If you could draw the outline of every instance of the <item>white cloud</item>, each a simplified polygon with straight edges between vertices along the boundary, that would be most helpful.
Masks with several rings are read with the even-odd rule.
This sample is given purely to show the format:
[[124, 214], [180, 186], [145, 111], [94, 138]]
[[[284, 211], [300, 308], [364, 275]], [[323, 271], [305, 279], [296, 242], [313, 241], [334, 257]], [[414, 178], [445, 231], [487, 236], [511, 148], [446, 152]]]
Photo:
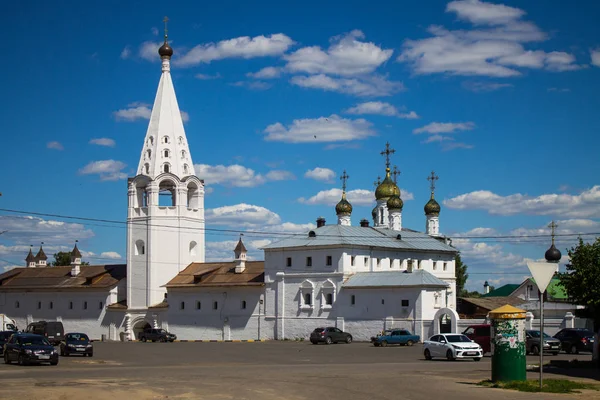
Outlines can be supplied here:
[[534, 197], [518, 193], [506, 196], [502, 196], [486, 190], [475, 191], [442, 201], [447, 207], [455, 209], [477, 209], [484, 210], [493, 215], [513, 215], [517, 214], [548, 215], [570, 218], [580, 218], [597, 217], [600, 213], [600, 187], [598, 185], [583, 191], [579, 195], [561, 194], [545, 194]]
[[281, 224], [268, 227], [268, 230], [272, 232], [298, 233], [302, 233], [307, 232], [317, 227], [315, 223], [298, 224], [289, 222], [285, 222]]
[[315, 119], [304, 119], [294, 120], [291, 125], [285, 126], [279, 122], [269, 125], [264, 131], [266, 134], [265, 140], [270, 141], [278, 141], [292, 143], [311, 143], [333, 142], [359, 140], [375, 135], [371, 123], [363, 119], [358, 119], [354, 120], [342, 118], [334, 114], [328, 117], [322, 117]]
[[110, 160], [103, 160], [99, 161], [93, 161], [87, 164], [86, 166], [79, 170], [79, 174], [84, 175], [92, 175], [90, 174], [99, 175], [101, 181], [112, 181], [119, 180], [127, 178], [127, 174], [122, 170], [126, 167], [126, 164], [120, 161]]
[[158, 50], [164, 42], [163, 41], [157, 42], [150, 41], [146, 41], [141, 44], [138, 51], [138, 56], [143, 59], [148, 61], [155, 62], [161, 61], [158, 54]]
[[331, 91], [348, 94], [361, 97], [390, 96], [395, 93], [404, 90], [404, 86], [401, 82], [389, 81], [385, 77], [373, 75], [349, 78], [335, 78], [322, 74], [317, 75], [305, 76], [300, 75], [292, 77], [289, 83], [302, 87], [320, 89], [327, 91]]
[[124, 258], [118, 253], [113, 251], [109, 251], [107, 252], [102, 252], [100, 255], [101, 258], [120, 259]]
[[307, 178], [327, 182], [331, 182], [336, 175], [334, 171], [330, 169], [326, 168], [317, 167], [312, 170], [307, 170], [303, 177]]
[[286, 69], [292, 73], [326, 74], [348, 76], [368, 74], [373, 72], [392, 56], [393, 50], [385, 50], [371, 42], [363, 42], [364, 34], [358, 30], [353, 30], [352, 32], [332, 38], [330, 46], [325, 52], [318, 46], [305, 47], [283, 57], [287, 62]]
[[446, 73], [456, 75], [472, 75], [502, 77], [520, 76], [522, 72], [517, 68], [526, 68], [545, 69], [558, 72], [579, 69], [580, 65], [575, 64], [575, 57], [570, 53], [553, 51], [548, 53], [540, 50], [526, 50], [522, 43], [547, 40], [547, 35], [534, 24], [521, 19], [526, 13], [517, 8], [471, 0], [449, 2], [445, 12], [456, 13], [459, 19], [470, 22], [480, 28], [471, 30], [448, 30], [439, 26], [429, 26], [428, 31], [433, 37], [417, 40], [406, 40], [397, 61], [409, 63], [416, 74]]
[[149, 120], [151, 116], [151, 108], [147, 105], [142, 105], [134, 106], [131, 104], [125, 109], [121, 109], [112, 113], [117, 121], [135, 121], [140, 119]]
[[427, 133], [433, 134], [448, 133], [453, 133], [457, 131], [461, 131], [470, 130], [474, 129], [475, 125], [473, 122], [446, 123], [445, 123], [433, 122], [429, 124], [420, 128], [414, 129], [413, 132], [414, 134]]
[[60, 150], [64, 150], [64, 148], [62, 144], [60, 142], [56, 141], [52, 141], [47, 143], [47, 148], [50, 149]]
[[569, 92], [572, 90], [568, 88], [560, 88], [552, 87], [547, 89], [547, 92], [560, 92], [562, 93]]
[[271, 170], [273, 171], [269, 171], [266, 175], [266, 179], [270, 181], [275, 181], [292, 180], [296, 179], [296, 178], [293, 173], [283, 170]]
[[[29, 249], [29, 245], [34, 245], [34, 251], [38, 250], [40, 242], [44, 242], [44, 246], [47, 254], [50, 258], [53, 252], [58, 251], [71, 250], [76, 240], [85, 240], [94, 237], [94, 232], [83, 225], [78, 223], [70, 223], [62, 221], [50, 220], [32, 216], [18, 216], [2, 215], [0, 218], [0, 225], [6, 232], [2, 234], [3, 241], [15, 243], [11, 246], [0, 245], [0, 254], [5, 255], [18, 255], [19, 260], [24, 259]], [[72, 246], [69, 248], [59, 246]]]
[[212, 209], [207, 209], [205, 216], [207, 223], [214, 225], [223, 225], [244, 228], [250, 228], [263, 227], [269, 225], [276, 225], [281, 223], [281, 219], [279, 215], [263, 207], [242, 203], [236, 205], [219, 207]]
[[247, 73], [246, 76], [251, 77], [257, 79], [272, 79], [277, 78], [281, 76], [281, 68], [275, 67], [273, 67], [269, 66], [271, 67], [266, 67], [254, 73], [250, 72]]
[[126, 46], [122, 51], [120, 55], [120, 58], [123, 59], [128, 59], [131, 55], [131, 50], [130, 46]]
[[272, 87], [272, 85], [266, 82], [258, 81], [238, 81], [230, 84], [233, 86], [240, 87], [244, 87], [253, 90], [266, 90]]
[[[340, 201], [342, 194], [342, 189], [333, 188], [328, 190], [320, 191], [315, 195], [307, 199], [301, 197], [297, 201], [303, 204], [314, 205], [327, 205], [332, 206], [336, 204]], [[346, 191], [347, 199], [351, 204], [359, 206], [370, 206], [375, 200], [375, 196], [373, 191], [361, 189]], [[404, 200], [413, 200], [414, 198], [413, 194], [401, 189], [401, 198]]]
[[595, 49], [597, 50], [590, 50], [591, 62], [591, 64], [597, 67], [600, 67], [600, 49]]
[[151, 31], [154, 36], [158, 36], [159, 32], [158, 28], [154, 27], [153, 28], [152, 26]]
[[267, 36], [262, 35], [251, 38], [247, 36], [224, 40], [217, 43], [211, 43], [198, 45], [193, 48], [176, 60], [176, 64], [183, 66], [191, 66], [228, 58], [239, 58], [248, 59], [257, 57], [276, 56], [284, 53], [294, 43], [293, 40], [284, 34], [279, 33]]
[[489, 82], [473, 81], [463, 82], [462, 86], [466, 89], [475, 92], [489, 92], [504, 88], [509, 88], [515, 86], [513, 84], [505, 83]]
[[111, 147], [115, 147], [116, 144], [114, 140], [109, 138], [94, 138], [89, 141], [90, 144], [93, 144], [101, 146]]
[[413, 111], [406, 113], [401, 113], [396, 107], [391, 104], [386, 102], [376, 101], [370, 101], [368, 102], [360, 103], [355, 106], [348, 109], [344, 112], [351, 114], [356, 114], [360, 115], [365, 114], [369, 114], [391, 116], [395, 116], [400, 118], [411, 119], [417, 119], [420, 117]]
[[210, 80], [217, 79], [221, 78], [221, 77], [220, 73], [216, 73], [215, 75], [211, 75], [199, 73], [195, 75], [196, 78], [202, 80]]
[[183, 122], [186, 123], [188, 122], [190, 118], [188, 113], [184, 111], [180, 111], [180, 112], [182, 119]]
[[265, 183], [267, 179], [262, 174], [256, 174], [254, 170], [236, 164], [228, 166], [220, 165], [213, 166], [205, 164], [195, 164], [194, 167], [197, 175], [200, 179], [204, 179], [207, 185], [221, 184], [226, 186], [235, 187], [254, 187]]

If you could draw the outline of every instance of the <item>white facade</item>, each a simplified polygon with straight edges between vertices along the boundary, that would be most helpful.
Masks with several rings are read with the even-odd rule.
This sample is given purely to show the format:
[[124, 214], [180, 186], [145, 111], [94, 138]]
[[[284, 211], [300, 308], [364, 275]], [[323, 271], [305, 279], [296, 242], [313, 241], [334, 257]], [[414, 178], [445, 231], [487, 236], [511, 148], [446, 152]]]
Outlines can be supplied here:
[[435, 236], [439, 235], [439, 215], [435, 214], [428, 214], [430, 215], [426, 215], [426, 233], [429, 235]]

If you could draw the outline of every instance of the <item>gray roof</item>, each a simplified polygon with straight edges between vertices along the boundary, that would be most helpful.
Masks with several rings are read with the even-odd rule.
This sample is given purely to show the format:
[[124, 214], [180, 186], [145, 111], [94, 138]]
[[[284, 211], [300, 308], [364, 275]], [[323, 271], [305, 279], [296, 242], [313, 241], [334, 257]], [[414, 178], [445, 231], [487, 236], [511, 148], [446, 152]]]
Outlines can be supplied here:
[[379, 272], [371, 272], [357, 273], [349, 278], [342, 286], [346, 288], [384, 287], [440, 287], [445, 288], [450, 286], [448, 283], [443, 281], [427, 271], [421, 270], [417, 270], [412, 272], [393, 271]]
[[[362, 227], [358, 226], [326, 225], [310, 231], [315, 233], [314, 237], [310, 237], [309, 233], [291, 236], [265, 246], [266, 250], [271, 249], [318, 246], [355, 246], [376, 247], [397, 250], [410, 250], [437, 251], [457, 253], [455, 248], [446, 244], [442, 241], [423, 233], [410, 230], [395, 231], [387, 228]], [[396, 237], [400, 235], [400, 240]]]

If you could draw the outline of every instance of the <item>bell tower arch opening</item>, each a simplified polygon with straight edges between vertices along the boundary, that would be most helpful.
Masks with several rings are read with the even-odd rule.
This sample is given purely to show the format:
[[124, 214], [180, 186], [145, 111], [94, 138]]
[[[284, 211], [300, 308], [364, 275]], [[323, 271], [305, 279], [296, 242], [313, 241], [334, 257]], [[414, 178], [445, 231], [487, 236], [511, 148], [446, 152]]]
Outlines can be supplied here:
[[159, 207], [175, 207], [177, 203], [176, 193], [177, 186], [173, 181], [169, 180], [163, 180], [159, 186]]

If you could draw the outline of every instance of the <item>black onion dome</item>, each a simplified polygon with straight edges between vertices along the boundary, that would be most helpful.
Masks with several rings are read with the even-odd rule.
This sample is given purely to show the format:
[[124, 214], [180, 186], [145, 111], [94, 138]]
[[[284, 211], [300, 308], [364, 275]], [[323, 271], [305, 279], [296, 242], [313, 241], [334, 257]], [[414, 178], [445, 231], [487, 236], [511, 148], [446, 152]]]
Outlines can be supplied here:
[[545, 259], [549, 262], [559, 262], [562, 256], [561, 251], [556, 248], [554, 244], [552, 244], [550, 248], [546, 251], [545, 255]]
[[347, 201], [345, 192], [342, 195], [342, 199], [337, 204], [335, 208], [336, 210], [336, 214], [351, 214], [353, 209], [351, 204]]
[[387, 206], [388, 210], [402, 210], [403, 206], [403, 201], [399, 196], [395, 195], [394, 195], [389, 198], [387, 202]]
[[159, 48], [158, 52], [161, 58], [164, 57], [168, 57], [170, 58], [173, 54], [173, 50], [169, 45], [166, 39], [165, 40], [165, 41], [161, 47]]
[[425, 214], [428, 215], [439, 215], [441, 208], [439, 204], [434, 198], [433, 194], [433, 192], [429, 201], [428, 201], [424, 207]]

